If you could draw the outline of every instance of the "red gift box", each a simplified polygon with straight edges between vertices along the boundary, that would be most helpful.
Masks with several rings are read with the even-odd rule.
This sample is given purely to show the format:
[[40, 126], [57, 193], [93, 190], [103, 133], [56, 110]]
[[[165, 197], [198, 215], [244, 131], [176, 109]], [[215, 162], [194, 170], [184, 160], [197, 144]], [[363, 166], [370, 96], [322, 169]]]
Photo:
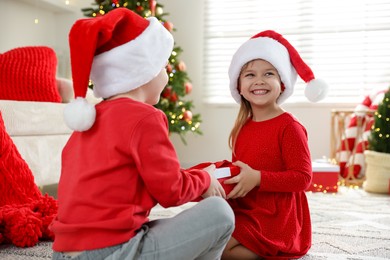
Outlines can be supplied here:
[[189, 169], [202, 169], [212, 164], [215, 164], [216, 168], [216, 169], [213, 174], [213, 175], [221, 184], [225, 191], [226, 195], [230, 193], [234, 187], [234, 184], [224, 184], [224, 181], [239, 174], [241, 169], [237, 166], [233, 165], [230, 161], [224, 160], [223, 161], [213, 162], [215, 163], [208, 162], [202, 163], [192, 167]]
[[327, 193], [329, 192], [333, 193], [338, 191], [338, 185], [339, 175], [340, 169], [338, 165], [331, 164], [326, 162], [312, 162], [312, 166], [313, 176], [312, 181], [309, 187], [306, 191], [319, 192]]

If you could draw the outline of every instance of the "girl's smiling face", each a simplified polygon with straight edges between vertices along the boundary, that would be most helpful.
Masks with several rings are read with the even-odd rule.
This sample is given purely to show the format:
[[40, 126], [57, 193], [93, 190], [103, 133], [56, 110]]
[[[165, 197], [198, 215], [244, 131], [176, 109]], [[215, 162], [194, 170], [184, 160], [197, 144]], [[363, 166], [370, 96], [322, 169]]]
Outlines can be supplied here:
[[254, 107], [275, 106], [277, 99], [281, 93], [281, 82], [280, 77], [275, 67], [265, 60], [257, 59], [250, 62], [243, 66], [242, 70], [239, 77], [239, 91], [242, 96], [251, 104], [252, 108]]

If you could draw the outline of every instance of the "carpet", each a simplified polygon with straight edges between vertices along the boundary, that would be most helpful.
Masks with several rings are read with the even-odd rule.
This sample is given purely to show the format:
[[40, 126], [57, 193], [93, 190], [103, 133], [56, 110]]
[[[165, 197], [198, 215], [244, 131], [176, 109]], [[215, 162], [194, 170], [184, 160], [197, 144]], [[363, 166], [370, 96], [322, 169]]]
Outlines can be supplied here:
[[[307, 193], [312, 218], [313, 238], [312, 247], [307, 255], [300, 260], [375, 260], [390, 259], [390, 196], [377, 194], [367, 193], [361, 189], [356, 189], [344, 187], [340, 187], [338, 193]], [[44, 260], [51, 259], [51, 243], [42, 241], [37, 246], [22, 249], [7, 245], [0, 246], [0, 259], [5, 260]], [[151, 213], [151, 219], [171, 217], [194, 204], [190, 203], [179, 207], [165, 209], [160, 207], [154, 208]]]
[[307, 193], [311, 212], [313, 236], [312, 243], [312, 247], [307, 255], [300, 259], [304, 260], [331, 260], [336, 259], [355, 260], [362, 259], [371, 260], [390, 259], [390, 196], [377, 194], [368, 193], [361, 189], [355, 189], [344, 187], [340, 187], [339, 192], [334, 194], [312, 193]]

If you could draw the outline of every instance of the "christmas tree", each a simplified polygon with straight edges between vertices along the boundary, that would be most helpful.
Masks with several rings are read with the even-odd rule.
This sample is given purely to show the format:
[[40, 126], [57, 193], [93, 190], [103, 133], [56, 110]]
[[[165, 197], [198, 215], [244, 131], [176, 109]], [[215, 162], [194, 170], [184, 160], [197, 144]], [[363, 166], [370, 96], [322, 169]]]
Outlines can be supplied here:
[[[201, 122], [200, 115], [192, 113], [193, 104], [192, 101], [182, 99], [192, 91], [192, 85], [186, 71], [186, 65], [179, 57], [182, 52], [181, 47], [175, 46], [168, 61], [167, 70], [169, 77], [169, 82], [162, 92], [159, 103], [154, 106], [165, 112], [168, 119], [170, 133], [178, 133], [185, 144], [185, 133], [190, 132], [198, 134], [202, 133], [199, 128]], [[127, 8], [146, 18], [152, 16], [156, 17], [164, 26], [170, 32], [174, 31], [173, 24], [164, 18], [167, 14], [163, 10], [163, 6], [154, 0], [95, 0], [91, 7], [83, 8], [82, 11], [85, 17], [96, 17], [101, 16], [116, 8], [123, 7]]]
[[374, 116], [374, 123], [371, 129], [371, 133], [368, 139], [369, 145], [369, 150], [384, 153], [390, 153], [390, 88], [385, 94], [383, 99], [381, 103], [379, 104]]

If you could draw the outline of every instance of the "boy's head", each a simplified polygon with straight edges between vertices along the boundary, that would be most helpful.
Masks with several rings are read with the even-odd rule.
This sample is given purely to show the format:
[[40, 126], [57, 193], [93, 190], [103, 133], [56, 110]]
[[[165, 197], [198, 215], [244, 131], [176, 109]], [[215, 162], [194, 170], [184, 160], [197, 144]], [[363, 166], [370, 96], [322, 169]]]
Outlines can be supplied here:
[[288, 97], [292, 95], [298, 74], [308, 85], [305, 89], [305, 95], [311, 102], [316, 102], [324, 98], [327, 92], [327, 84], [323, 81], [315, 78], [313, 73], [308, 65], [306, 65], [294, 47], [281, 35], [273, 31], [268, 30], [258, 33], [243, 44], [239, 48], [233, 56], [229, 69], [230, 86], [231, 94], [237, 103], [241, 103], [241, 97], [237, 88], [238, 79], [240, 75], [241, 68], [246, 64], [252, 60], [261, 59], [266, 61], [273, 65], [277, 70], [281, 79], [284, 88], [282, 93], [278, 99], [278, 104], [282, 104]]
[[157, 76], [165, 65], [172, 51], [174, 42], [171, 33], [163, 27], [161, 23], [154, 17], [146, 19], [126, 8], [116, 8], [103, 16], [95, 18], [87, 18], [76, 21], [69, 32], [69, 39], [73, 84], [75, 95], [75, 100], [65, 108], [65, 121], [70, 128], [77, 131], [84, 131], [89, 129], [94, 123], [96, 111], [92, 105], [87, 104], [85, 98], [90, 78], [94, 85], [93, 91], [96, 97], [106, 98], [133, 90], [147, 83]]

